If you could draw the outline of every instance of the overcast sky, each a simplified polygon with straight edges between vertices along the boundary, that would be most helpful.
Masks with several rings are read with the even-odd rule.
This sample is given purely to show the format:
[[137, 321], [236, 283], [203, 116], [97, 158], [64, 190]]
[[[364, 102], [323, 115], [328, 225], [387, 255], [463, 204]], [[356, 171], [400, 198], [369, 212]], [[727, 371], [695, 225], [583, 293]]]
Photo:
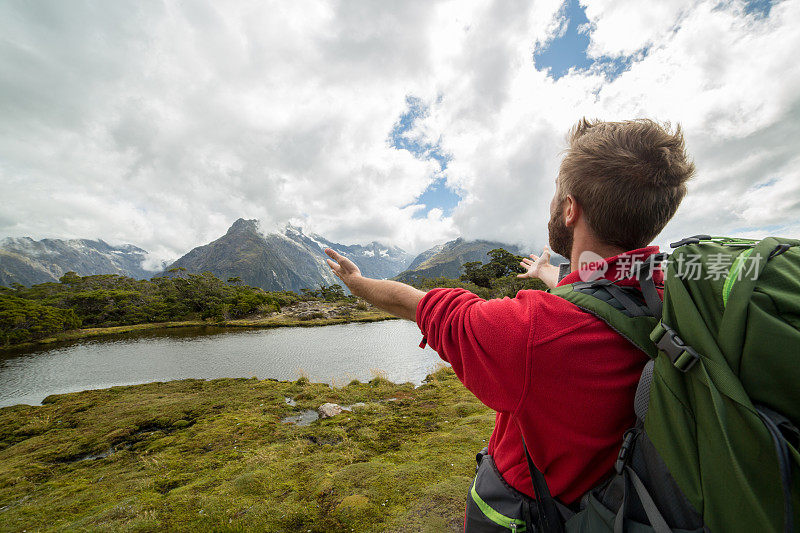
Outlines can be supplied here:
[[698, 171], [680, 211], [658, 239], [659, 244], [697, 233], [800, 236], [800, 0], [778, 2], [638, 0], [412, 1], [98, 2], [5, 0], [0, 7], [0, 236], [102, 238], [113, 243], [130, 242], [151, 252], [152, 265], [219, 237], [238, 217], [257, 218], [268, 228], [291, 222], [345, 244], [380, 240], [415, 252], [457, 236], [497, 239], [539, 249], [546, 241], [547, 210], [567, 130], [582, 116], [614, 120], [644, 117], [682, 123]]

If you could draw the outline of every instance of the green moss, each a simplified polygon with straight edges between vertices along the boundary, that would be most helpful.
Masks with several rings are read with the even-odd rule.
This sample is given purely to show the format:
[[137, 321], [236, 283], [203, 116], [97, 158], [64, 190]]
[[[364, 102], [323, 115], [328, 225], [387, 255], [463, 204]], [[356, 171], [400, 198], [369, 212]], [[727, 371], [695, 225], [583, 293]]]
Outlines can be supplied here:
[[359, 531], [367, 530], [370, 526], [379, 522], [381, 518], [381, 512], [379, 507], [365, 496], [358, 494], [354, 494], [345, 497], [336, 507], [334, 511], [334, 516], [345, 530], [349, 525], [352, 530], [357, 527]]
[[[16, 406], [0, 409], [0, 531], [42, 530], [131, 531], [174, 530], [221, 531], [461, 531], [465, 497], [474, 469], [474, 453], [484, 445], [492, 429], [493, 414], [466, 391], [448, 368], [433, 373], [424, 385], [394, 384], [379, 376], [367, 383], [353, 381], [340, 389], [302, 379], [295, 382], [250, 379], [184, 380], [50, 396], [44, 406]], [[364, 402], [364, 407], [302, 427], [280, 422], [284, 417], [329, 401], [344, 405]], [[285, 396], [295, 398], [296, 408], [284, 403]]]

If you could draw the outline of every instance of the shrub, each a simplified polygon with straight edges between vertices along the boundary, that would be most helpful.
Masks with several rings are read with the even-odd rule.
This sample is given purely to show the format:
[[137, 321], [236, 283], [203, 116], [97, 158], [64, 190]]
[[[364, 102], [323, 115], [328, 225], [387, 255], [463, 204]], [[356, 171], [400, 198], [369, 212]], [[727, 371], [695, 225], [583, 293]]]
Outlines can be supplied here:
[[72, 309], [61, 309], [45, 305], [38, 302], [7, 295], [0, 295], [0, 345], [6, 346], [45, 337], [63, 331], [80, 327], [81, 321]]

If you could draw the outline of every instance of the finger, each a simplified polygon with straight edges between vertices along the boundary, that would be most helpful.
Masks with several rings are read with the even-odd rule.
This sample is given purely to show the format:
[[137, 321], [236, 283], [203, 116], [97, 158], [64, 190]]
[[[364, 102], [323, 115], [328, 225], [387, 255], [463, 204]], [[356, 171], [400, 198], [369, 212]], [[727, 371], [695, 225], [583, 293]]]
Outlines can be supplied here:
[[532, 261], [537, 261], [539, 258], [540, 257], [535, 254], [530, 254], [530, 257], [534, 260]]
[[524, 278], [528, 277], [528, 273], [526, 272], [527, 273], [518, 274], [517, 277], [520, 278]]
[[325, 249], [326, 253], [339, 263], [341, 269], [345, 271], [349, 271], [359, 268], [351, 260], [335, 251], [331, 249]]
[[340, 268], [340, 265], [332, 260], [330, 259], [326, 259], [326, 261], [327, 263], [334, 272]]
[[334, 250], [330, 248], [326, 248], [324, 252], [336, 261], [341, 264], [345, 262], [350, 261], [348, 259]]
[[533, 264], [535, 262], [530, 259], [526, 258], [523, 258], [520, 264], [527, 265]]

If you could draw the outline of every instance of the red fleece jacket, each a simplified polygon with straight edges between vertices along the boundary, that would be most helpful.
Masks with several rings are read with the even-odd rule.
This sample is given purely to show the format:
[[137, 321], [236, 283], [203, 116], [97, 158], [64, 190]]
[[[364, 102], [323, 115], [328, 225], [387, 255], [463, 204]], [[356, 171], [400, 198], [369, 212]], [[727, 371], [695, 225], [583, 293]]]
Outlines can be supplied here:
[[[486, 301], [463, 289], [432, 289], [417, 305], [416, 320], [427, 343], [446, 361], [450, 363], [459, 379], [482, 402], [497, 412], [494, 430], [489, 443], [489, 450], [505, 480], [516, 489], [534, 497], [520, 436], [521, 427], [534, 462], [544, 474], [552, 494], [569, 505], [611, 473], [624, 432], [634, 424], [633, 399], [639, 378], [648, 357], [603, 322], [567, 301], [543, 291], [521, 290], [514, 299], [506, 298]], [[604, 276], [615, 281], [629, 271], [631, 258], [641, 259], [659, 251], [657, 247], [647, 247], [605, 259], [610, 267]], [[573, 271], [558, 284], [563, 285], [579, 281], [579, 272]], [[662, 283], [661, 271], [654, 272], [655, 283]], [[622, 285], [637, 285], [636, 280], [621, 280]]]

